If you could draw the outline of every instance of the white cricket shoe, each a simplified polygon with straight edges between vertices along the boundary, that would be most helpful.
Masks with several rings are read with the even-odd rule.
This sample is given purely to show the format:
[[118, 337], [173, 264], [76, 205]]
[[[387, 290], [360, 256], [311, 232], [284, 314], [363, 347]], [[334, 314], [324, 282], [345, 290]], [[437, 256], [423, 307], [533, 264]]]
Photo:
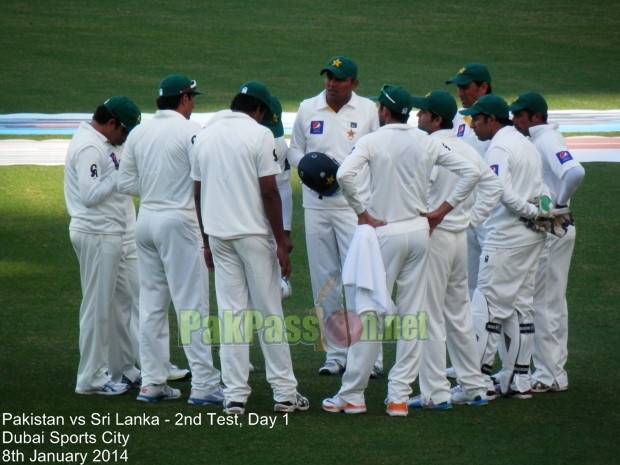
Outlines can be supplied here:
[[141, 401], [150, 402], [156, 402], [162, 400], [174, 400], [180, 398], [181, 394], [180, 390], [169, 387], [167, 384], [150, 384], [145, 386], [141, 387], [139, 395], [137, 396], [137, 400]]
[[475, 390], [471, 390], [467, 391], [463, 389], [461, 385], [455, 385], [451, 390], [451, 402], [454, 404], [463, 404], [471, 406], [479, 406], [488, 404], [488, 399], [486, 393], [484, 389]]
[[330, 359], [325, 362], [323, 366], [319, 370], [319, 375], [335, 375], [343, 373], [345, 369], [343, 365], [336, 360]]
[[181, 368], [171, 363], [170, 362], [169, 369], [169, 375], [167, 379], [169, 381], [176, 381], [183, 380], [191, 378], [191, 374], [190, 370]]

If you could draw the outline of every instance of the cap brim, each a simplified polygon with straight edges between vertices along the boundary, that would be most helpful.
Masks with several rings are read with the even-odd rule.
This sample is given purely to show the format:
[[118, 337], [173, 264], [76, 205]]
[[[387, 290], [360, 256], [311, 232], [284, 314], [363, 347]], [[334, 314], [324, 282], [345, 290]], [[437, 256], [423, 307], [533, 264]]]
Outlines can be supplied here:
[[270, 128], [275, 138], [278, 138], [283, 136], [284, 134], [284, 130], [282, 122], [280, 122], [276, 125], [271, 127]]
[[475, 107], [471, 107], [459, 111], [459, 113], [463, 115], [472, 116], [478, 114], [480, 114], [485, 113], [479, 110], [474, 108]]
[[519, 104], [512, 104], [508, 106], [509, 111], [514, 112], [524, 110], [527, 108], [523, 105]]
[[347, 77], [344, 74], [340, 69], [334, 68], [323, 68], [320, 73], [321, 76], [327, 72], [331, 72], [337, 79], [343, 79]]
[[445, 80], [445, 84], [449, 84], [464, 85], [474, 81], [471, 77], [463, 75], [457, 75], [446, 81]]
[[429, 108], [428, 102], [427, 102], [426, 98], [422, 97], [417, 97], [413, 96], [411, 102], [412, 100], [412, 107], [423, 110], [428, 110]]
[[187, 94], [198, 95], [206, 95], [206, 93], [198, 91], [189, 91], [191, 92], [187, 92]]

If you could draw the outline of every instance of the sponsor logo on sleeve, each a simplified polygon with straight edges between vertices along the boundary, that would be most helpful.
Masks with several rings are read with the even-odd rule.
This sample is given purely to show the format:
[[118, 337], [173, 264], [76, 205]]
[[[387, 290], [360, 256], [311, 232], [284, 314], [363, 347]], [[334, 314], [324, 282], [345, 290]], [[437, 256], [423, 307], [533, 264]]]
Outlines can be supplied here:
[[464, 124], [460, 124], [458, 127], [457, 132], [457, 137], [463, 137], [465, 133], [466, 127], [468, 125]]
[[497, 175], [495, 176], [499, 176], [499, 165], [495, 164], [490, 166], [491, 170]]
[[561, 151], [556, 153], [556, 156], [561, 164], [563, 164], [569, 161], [573, 160], [573, 159], [569, 151]]

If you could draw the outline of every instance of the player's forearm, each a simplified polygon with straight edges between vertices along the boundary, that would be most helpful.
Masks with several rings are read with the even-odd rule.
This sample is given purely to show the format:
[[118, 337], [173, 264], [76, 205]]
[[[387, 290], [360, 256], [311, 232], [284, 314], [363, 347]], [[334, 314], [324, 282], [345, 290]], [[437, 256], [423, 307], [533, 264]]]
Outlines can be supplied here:
[[119, 170], [119, 174], [116, 181], [118, 191], [125, 194], [137, 197], [141, 196], [140, 195], [139, 184], [139, 179], [137, 175], [137, 172], [133, 172], [123, 168], [123, 164], [121, 162], [121, 167]]
[[117, 172], [113, 170], [113, 172], [93, 182], [91, 181], [81, 182], [79, 188], [81, 200], [84, 205], [89, 208], [97, 205], [109, 197], [116, 189]]
[[297, 168], [299, 162], [304, 155], [303, 151], [297, 147], [296, 147], [292, 145], [288, 149], [286, 153], [286, 158], [289, 162], [290, 165], [296, 168]]
[[501, 197], [503, 190], [501, 183], [495, 174], [489, 172], [488, 176], [484, 174], [477, 186], [475, 203], [470, 212], [470, 227], [476, 227], [486, 220], [499, 201]]
[[207, 248], [209, 247], [208, 240], [208, 236], [204, 233], [204, 229], [203, 225], [201, 207], [201, 181], [194, 181], [194, 197], [195, 207], [197, 218], [199, 225], [204, 247]]
[[501, 200], [502, 204], [520, 216], [530, 219], [535, 218], [538, 212], [538, 206], [526, 200], [519, 197], [514, 191], [505, 189], [502, 193]]
[[282, 218], [284, 230], [289, 231], [291, 230], [292, 218], [292, 210], [293, 206], [292, 197], [292, 190], [289, 179], [278, 180], [276, 176], [278, 189], [280, 194], [282, 207]]
[[585, 170], [580, 164], [568, 170], [562, 178], [561, 185], [555, 201], [556, 206], [563, 206], [567, 205], [568, 201], [572, 197], [583, 180], [585, 176]]
[[275, 239], [278, 244], [284, 244], [286, 241], [286, 235], [284, 231], [282, 217], [282, 206], [279, 194], [277, 190], [262, 193], [262, 199], [265, 212], [268, 222], [272, 230]]

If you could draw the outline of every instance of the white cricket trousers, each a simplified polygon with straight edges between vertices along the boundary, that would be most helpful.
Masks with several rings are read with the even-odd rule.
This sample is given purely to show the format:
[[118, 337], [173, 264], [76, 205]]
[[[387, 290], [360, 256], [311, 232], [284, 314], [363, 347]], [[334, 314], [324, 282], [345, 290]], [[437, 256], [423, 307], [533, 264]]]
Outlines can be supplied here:
[[[209, 288], [208, 273], [202, 251], [202, 241], [197, 220], [180, 212], [169, 211], [155, 212], [141, 207], [136, 224], [136, 236], [140, 281], [139, 311], [140, 351], [143, 385], [166, 383], [169, 373], [170, 349], [168, 311], [172, 299], [178, 317], [181, 310], [197, 311], [203, 320], [209, 313]], [[192, 332], [190, 342], [183, 347], [192, 375], [192, 389], [214, 390], [219, 383], [220, 373], [213, 365], [211, 346], [202, 342], [202, 330]]]
[[[345, 308], [343, 300], [342, 267], [357, 224], [357, 217], [352, 209], [315, 209], [305, 208], [305, 227], [307, 252], [313, 297], [315, 300], [323, 286], [331, 277], [335, 278], [332, 288], [319, 305], [323, 308], [325, 321], [332, 313]], [[326, 360], [337, 360], [341, 365], [346, 366], [347, 349], [327, 343]]]
[[[100, 389], [109, 379], [102, 369], [109, 362], [109, 371], [118, 377], [113, 381], [120, 381], [121, 363], [117, 358], [109, 359], [108, 351], [111, 338], [110, 332], [117, 328], [123, 329], [123, 325], [119, 323], [124, 318], [119, 307], [113, 306], [123, 246], [121, 235], [109, 235], [91, 234], [72, 230], [69, 235], [79, 262], [82, 293], [83, 297], [80, 308], [79, 323], [80, 330], [79, 339], [80, 358], [77, 375], [76, 391], [86, 391]], [[124, 337], [129, 337], [128, 326], [125, 333], [112, 335], [112, 340], [115, 344]]]
[[540, 258], [536, 279], [536, 287], [534, 297], [534, 320], [536, 329], [532, 357], [535, 370], [531, 378], [550, 386], [555, 382], [561, 388], [568, 388], [568, 376], [564, 367], [568, 356], [567, 344], [568, 340], [568, 311], [566, 299], [566, 294], [570, 265], [576, 238], [576, 228], [572, 225], [562, 239], [548, 233]]
[[[285, 339], [280, 284], [281, 271], [277, 257], [275, 240], [271, 237], [263, 236], [251, 236], [228, 240], [210, 236], [209, 241], [215, 268], [215, 281], [218, 312], [220, 319], [220, 356], [222, 371], [222, 379], [226, 387], [224, 391], [225, 403], [234, 402], [246, 403], [251, 391], [248, 381], [249, 373], [249, 344], [234, 338], [235, 333], [246, 337], [243, 320], [249, 309], [260, 312], [264, 322], [272, 320], [270, 336], [276, 342], [266, 342], [263, 338], [265, 330], [259, 330], [254, 336], [254, 340], [259, 339], [265, 362], [267, 380], [270, 384], [273, 392], [273, 399], [277, 402], [295, 401], [297, 389], [297, 382], [294, 376], [289, 346]], [[282, 323], [281, 328], [282, 335], [276, 334], [278, 322]], [[229, 329], [225, 324], [232, 321], [238, 322]]]
[[466, 230], [467, 240], [467, 260], [468, 282], [468, 286], [470, 301], [473, 297], [473, 294], [477, 286], [480, 256], [482, 250], [481, 245], [483, 241], [482, 235], [479, 231], [479, 228], [470, 228]]
[[428, 340], [423, 344], [422, 357], [422, 364], [419, 377], [419, 382], [422, 399], [426, 405], [432, 401], [435, 405], [451, 400], [450, 382], [446, 379], [446, 343], [451, 361], [461, 385], [467, 391], [486, 390], [485, 381], [480, 371], [479, 358], [477, 354], [476, 335], [473, 326], [472, 313], [469, 295], [467, 268], [468, 263], [467, 248], [467, 236], [465, 231], [457, 232], [435, 229], [430, 239], [427, 268], [428, 280], [427, 286]]
[[[405, 317], [415, 316], [419, 324], [419, 331], [414, 338], [400, 336], [397, 341], [395, 362], [388, 375], [388, 390], [387, 397], [389, 402], [406, 402], [412, 392], [411, 385], [415, 380], [420, 370], [421, 340], [426, 337], [426, 295], [427, 279], [426, 270], [429, 236], [428, 229], [417, 229], [412, 231], [395, 233], [388, 227], [376, 228], [382, 257], [386, 270], [386, 282], [389, 293], [397, 285], [396, 306], [397, 315], [401, 320]], [[342, 384], [338, 394], [344, 401], [357, 405], [365, 405], [364, 392], [368, 384], [370, 375], [378, 353], [381, 349], [381, 343], [372, 341], [359, 341], [348, 349], [347, 368], [342, 378]]]
[[[137, 258], [137, 247], [134, 239], [127, 240], [125, 235], [123, 241], [123, 250], [119, 266], [119, 273], [113, 303], [114, 307], [120, 309], [121, 318], [117, 319], [117, 326], [111, 330], [110, 338], [109, 355], [110, 360], [118, 360], [118, 364], [110, 363], [110, 373], [113, 380], [122, 379], [122, 375], [126, 376], [130, 381], [135, 382], [140, 376], [140, 371], [136, 366], [139, 362], [139, 276]], [[118, 373], [111, 368], [116, 365], [120, 367], [122, 372]], [[120, 338], [115, 336], [121, 334], [125, 337]], [[125, 336], [129, 330], [129, 335]]]
[[[500, 381], [502, 392], [507, 392], [508, 384], [512, 382], [512, 389], [523, 392], [529, 389], [529, 365], [533, 341], [534, 319], [533, 298], [536, 272], [540, 253], [544, 244], [542, 236], [540, 242], [513, 248], [483, 247], [480, 262], [478, 282], [472, 301], [474, 325], [478, 341], [478, 353], [481, 358], [481, 370], [487, 381], [490, 377], [495, 356], [497, 352], [500, 335], [504, 330], [504, 337], [508, 338], [506, 359], [503, 366], [513, 368], [512, 381], [509, 376]], [[511, 322], [515, 323], [516, 330], [512, 330]]]

